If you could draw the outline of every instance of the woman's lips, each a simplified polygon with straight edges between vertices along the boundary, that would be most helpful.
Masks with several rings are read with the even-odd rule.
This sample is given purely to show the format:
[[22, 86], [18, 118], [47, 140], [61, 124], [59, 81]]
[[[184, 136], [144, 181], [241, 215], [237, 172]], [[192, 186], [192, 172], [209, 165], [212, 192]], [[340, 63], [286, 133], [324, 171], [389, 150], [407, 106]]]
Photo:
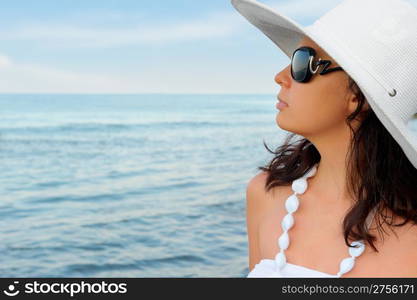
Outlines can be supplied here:
[[276, 107], [276, 108], [281, 110], [282, 109], [288, 107], [288, 104], [284, 102], [281, 101], [277, 102]]
[[278, 109], [282, 109], [289, 106], [288, 105], [288, 104], [280, 99], [278, 95], [277, 98], [280, 101], [276, 103], [276, 108]]

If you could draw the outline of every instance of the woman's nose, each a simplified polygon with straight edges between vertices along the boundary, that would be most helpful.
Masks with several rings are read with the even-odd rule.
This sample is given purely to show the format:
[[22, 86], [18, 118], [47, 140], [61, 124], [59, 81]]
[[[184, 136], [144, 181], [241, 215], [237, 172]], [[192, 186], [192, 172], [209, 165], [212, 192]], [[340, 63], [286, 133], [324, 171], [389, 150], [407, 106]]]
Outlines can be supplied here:
[[274, 79], [276, 83], [282, 86], [283, 85], [287, 86], [288, 87], [291, 81], [290, 74], [289, 70], [290, 66], [288, 66], [285, 68], [277, 74], [276, 75]]

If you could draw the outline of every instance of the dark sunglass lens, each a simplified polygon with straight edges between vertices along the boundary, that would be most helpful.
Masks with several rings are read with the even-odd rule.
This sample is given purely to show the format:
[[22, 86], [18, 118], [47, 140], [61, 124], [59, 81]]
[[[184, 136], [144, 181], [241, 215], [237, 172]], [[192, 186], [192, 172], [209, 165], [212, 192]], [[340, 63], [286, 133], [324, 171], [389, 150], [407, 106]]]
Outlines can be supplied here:
[[308, 51], [304, 49], [305, 50], [301, 49], [295, 52], [292, 59], [291, 69], [292, 77], [297, 81], [302, 81], [306, 76], [308, 71], [309, 65], [309, 59], [310, 55]]

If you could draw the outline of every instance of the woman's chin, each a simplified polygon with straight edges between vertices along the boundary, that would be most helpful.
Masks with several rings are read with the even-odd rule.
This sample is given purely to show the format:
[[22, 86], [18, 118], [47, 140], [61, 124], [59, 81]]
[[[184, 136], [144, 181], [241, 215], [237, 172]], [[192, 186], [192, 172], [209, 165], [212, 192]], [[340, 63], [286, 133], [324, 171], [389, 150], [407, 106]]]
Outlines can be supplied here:
[[294, 133], [297, 133], [299, 129], [295, 126], [292, 126], [295, 124], [290, 120], [286, 119], [284, 115], [281, 115], [281, 113], [278, 113], [276, 117], [276, 122], [277, 126], [283, 130]]
[[281, 112], [279, 112], [276, 116], [276, 123], [281, 129], [289, 131], [288, 130], [288, 125], [286, 121], [284, 116], [283, 116]]
[[302, 130], [303, 129], [299, 126], [296, 125], [299, 123], [289, 122], [290, 121], [283, 119], [285, 118], [279, 118], [277, 115], [276, 122], [277, 126], [281, 129], [288, 132], [307, 138], [308, 131]]

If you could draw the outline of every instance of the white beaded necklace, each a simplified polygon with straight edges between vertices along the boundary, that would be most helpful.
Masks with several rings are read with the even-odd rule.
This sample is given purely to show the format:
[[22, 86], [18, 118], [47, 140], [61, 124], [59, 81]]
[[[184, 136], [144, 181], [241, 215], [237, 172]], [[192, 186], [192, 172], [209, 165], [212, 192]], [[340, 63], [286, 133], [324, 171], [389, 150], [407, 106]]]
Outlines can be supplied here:
[[[288, 231], [294, 224], [294, 219], [292, 214], [298, 209], [299, 201], [297, 194], [303, 194], [306, 190], [308, 186], [307, 182], [307, 178], [314, 176], [316, 173], [318, 164], [315, 164], [305, 175], [298, 179], [297, 179], [292, 182], [292, 189], [294, 193], [286, 199], [285, 205], [287, 212], [281, 223], [283, 232], [279, 238], [278, 241], [280, 252], [276, 254], [275, 259], [276, 271], [279, 272], [287, 263], [285, 254], [285, 250], [288, 248], [290, 240], [289, 239]], [[361, 240], [359, 241], [355, 241], [350, 243], [357, 248], [348, 247], [350, 256], [341, 261], [339, 271], [336, 275], [336, 277], [340, 277], [344, 274], [350, 271], [353, 267], [355, 262], [355, 258], [361, 255], [365, 249], [365, 243]], [[371, 213], [367, 218], [373, 217]], [[370, 219], [368, 219], [368, 227], [370, 223]]]

